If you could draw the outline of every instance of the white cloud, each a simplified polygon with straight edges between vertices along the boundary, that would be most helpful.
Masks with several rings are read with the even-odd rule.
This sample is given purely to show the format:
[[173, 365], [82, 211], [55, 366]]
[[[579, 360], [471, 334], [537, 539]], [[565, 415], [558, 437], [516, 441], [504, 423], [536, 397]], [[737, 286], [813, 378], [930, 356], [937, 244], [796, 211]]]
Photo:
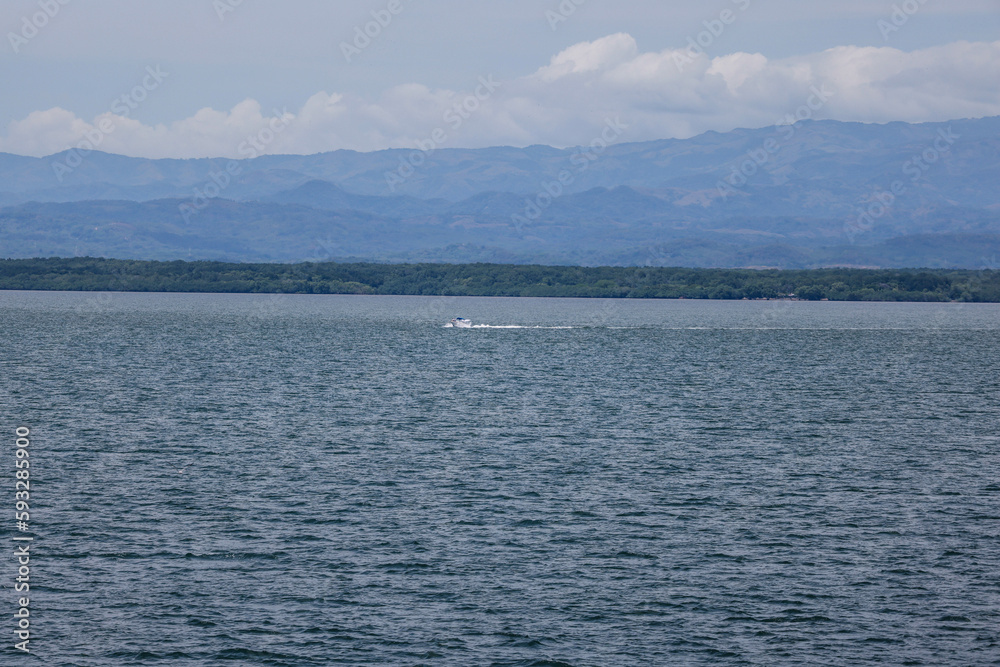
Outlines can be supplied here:
[[[642, 53], [632, 36], [621, 33], [567, 47], [534, 73], [503, 83], [495, 93], [475, 82], [464, 92], [434, 89], [418, 84], [397, 85], [373, 99], [350, 94], [318, 92], [296, 110], [264, 110], [251, 98], [226, 111], [204, 109], [178, 122], [150, 126], [110, 111], [88, 122], [61, 108], [38, 111], [10, 124], [0, 142], [1, 151], [30, 155], [47, 155], [89, 141], [105, 152], [147, 157], [246, 157], [247, 138], [265, 139], [262, 152], [307, 154], [345, 148], [364, 151], [396, 147], [413, 147], [439, 129], [446, 137], [439, 147], [546, 144], [561, 146], [586, 144], [598, 135], [607, 119], [617, 116], [630, 126], [625, 141], [691, 136], [706, 131], [771, 125], [803, 108], [816, 88], [825, 87], [835, 94], [811, 117], [868, 122], [908, 121], [917, 122], [1000, 115], [1000, 42], [959, 42], [911, 52], [888, 48], [844, 46], [803, 56], [771, 61], [761, 54], [735, 53], [711, 59], [673, 50]], [[291, 122], [271, 137], [272, 117], [285, 115]]]
[[598, 71], [614, 64], [623, 63], [635, 58], [638, 53], [638, 44], [632, 36], [622, 33], [617, 33], [592, 42], [585, 42], [569, 47], [552, 58], [550, 65], [539, 70], [535, 75], [544, 81], [550, 81], [573, 74]]

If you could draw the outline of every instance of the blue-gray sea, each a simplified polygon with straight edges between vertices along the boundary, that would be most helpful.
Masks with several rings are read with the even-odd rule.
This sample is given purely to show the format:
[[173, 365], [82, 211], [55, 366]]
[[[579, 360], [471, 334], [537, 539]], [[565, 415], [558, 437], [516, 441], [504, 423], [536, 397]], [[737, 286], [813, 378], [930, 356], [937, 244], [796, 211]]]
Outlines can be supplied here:
[[[45, 293], [0, 292], [3, 455], [2, 507], [2, 665], [95, 665], [998, 665], [1000, 659], [1000, 305]], [[14, 431], [20, 425], [31, 429], [31, 543], [31, 657], [14, 651]], [[461, 330], [442, 326], [457, 315], [485, 326]]]

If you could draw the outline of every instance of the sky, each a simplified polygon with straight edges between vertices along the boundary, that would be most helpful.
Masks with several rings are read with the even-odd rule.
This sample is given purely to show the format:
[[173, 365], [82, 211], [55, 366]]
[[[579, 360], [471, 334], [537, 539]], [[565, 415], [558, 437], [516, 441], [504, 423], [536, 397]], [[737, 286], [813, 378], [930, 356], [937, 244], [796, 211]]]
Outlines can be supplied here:
[[807, 118], [882, 123], [894, 121], [923, 122], [1000, 115], [1000, 0], [711, 0], [707, 2], [632, 0], [206, 0], [3, 0], [0, 15], [0, 152], [42, 157], [75, 147], [148, 158], [247, 157], [271, 153], [311, 154], [341, 149], [445, 148], [543, 144], [561, 147], [589, 144], [611, 123], [630, 141], [691, 137], [704, 132], [763, 127]]

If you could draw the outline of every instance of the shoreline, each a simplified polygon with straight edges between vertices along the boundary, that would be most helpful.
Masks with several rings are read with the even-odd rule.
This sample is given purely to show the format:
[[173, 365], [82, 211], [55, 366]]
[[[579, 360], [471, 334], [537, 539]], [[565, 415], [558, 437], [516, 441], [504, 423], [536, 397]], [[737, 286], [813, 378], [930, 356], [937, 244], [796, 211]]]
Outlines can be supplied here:
[[871, 269], [837, 268], [779, 270], [666, 267], [593, 267], [496, 264], [256, 263], [233, 263], [210, 261], [182, 261], [128, 260], [83, 257], [0, 260], [0, 291], [134, 292], [248, 294], [368, 295], [379, 296], [583, 298], [755, 301], [823, 301], [973, 303], [1000, 303], [1000, 271], [992, 269]]

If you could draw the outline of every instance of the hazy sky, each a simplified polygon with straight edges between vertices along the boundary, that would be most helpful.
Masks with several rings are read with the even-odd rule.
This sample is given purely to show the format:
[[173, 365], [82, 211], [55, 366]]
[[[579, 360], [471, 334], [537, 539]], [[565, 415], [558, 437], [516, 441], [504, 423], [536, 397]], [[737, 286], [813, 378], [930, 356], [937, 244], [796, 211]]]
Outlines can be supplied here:
[[150, 157], [244, 156], [247, 136], [257, 137], [255, 152], [312, 153], [343, 148], [362, 150], [417, 146], [451, 147], [541, 143], [563, 146], [588, 143], [617, 118], [630, 141], [689, 136], [706, 131], [772, 125], [788, 115], [870, 122], [924, 121], [1000, 114], [1000, 0], [712, 0], [708, 2], [633, 0], [362, 0], [355, 2], [304, 0], [1, 0], [0, 151], [29, 155], [48, 155], [90, 140], [103, 151]]

